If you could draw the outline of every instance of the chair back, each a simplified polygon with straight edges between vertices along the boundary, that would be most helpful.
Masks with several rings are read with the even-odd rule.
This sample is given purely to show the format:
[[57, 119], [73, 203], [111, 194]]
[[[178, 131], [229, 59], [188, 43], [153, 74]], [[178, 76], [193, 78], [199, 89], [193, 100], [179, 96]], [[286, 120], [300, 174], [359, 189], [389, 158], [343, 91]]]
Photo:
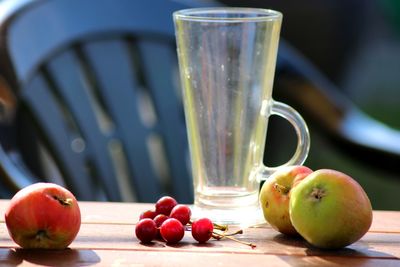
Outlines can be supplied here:
[[[43, 0], [39, 1], [26, 1], [25, 6], [14, 15], [8, 26], [7, 35], [10, 62], [14, 70], [20, 114], [37, 134], [39, 151], [46, 151], [46, 162], [53, 162], [62, 180], [81, 200], [97, 200], [153, 202], [164, 193], [172, 195], [182, 202], [191, 202], [193, 197], [191, 180], [188, 161], [187, 144], [184, 115], [181, 103], [172, 13], [176, 10], [190, 7], [182, 1], [160, 0], [134, 1], [130, 0]], [[43, 177], [50, 180], [56, 177]], [[29, 135], [22, 134], [22, 139]]]

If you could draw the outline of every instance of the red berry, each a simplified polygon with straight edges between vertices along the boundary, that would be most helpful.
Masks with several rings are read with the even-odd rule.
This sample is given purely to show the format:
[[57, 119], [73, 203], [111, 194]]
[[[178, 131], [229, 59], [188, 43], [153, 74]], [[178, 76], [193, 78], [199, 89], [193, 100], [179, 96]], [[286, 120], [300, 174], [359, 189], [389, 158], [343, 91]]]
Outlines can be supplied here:
[[153, 219], [156, 224], [156, 225], [158, 228], [161, 227], [162, 223], [166, 220], [170, 218], [169, 217], [163, 214], [160, 214], [158, 215]]
[[135, 231], [136, 236], [140, 241], [144, 243], [148, 243], [150, 242], [156, 237], [157, 233], [157, 228], [155, 223], [152, 219], [148, 218], [146, 218], [141, 220], [136, 224]]
[[157, 214], [163, 214], [169, 216], [172, 209], [178, 204], [176, 200], [173, 198], [168, 196], [164, 196], [157, 201], [155, 205], [155, 209]]
[[197, 220], [192, 223], [192, 230], [191, 230], [193, 238], [196, 240], [200, 243], [204, 243], [208, 241], [211, 237], [213, 232], [213, 224], [211, 220], [207, 218], [202, 218]]
[[156, 224], [157, 230], [157, 238], [162, 239], [160, 232], [160, 228], [163, 222], [167, 220], [168, 218], [169, 220], [169, 217], [163, 214], [160, 214], [158, 215], [153, 219]]
[[160, 232], [162, 237], [167, 243], [174, 244], [178, 243], [183, 237], [184, 235], [184, 228], [180, 221], [176, 220], [178, 219], [171, 218], [162, 223], [160, 230]]
[[191, 211], [189, 207], [187, 205], [177, 204], [172, 210], [170, 214], [170, 217], [178, 220], [184, 225], [186, 225], [190, 220], [191, 215]]
[[153, 218], [157, 215], [155, 211], [153, 210], [147, 210], [143, 212], [140, 215], [139, 221], [140, 220], [141, 220], [145, 218], [155, 219]]

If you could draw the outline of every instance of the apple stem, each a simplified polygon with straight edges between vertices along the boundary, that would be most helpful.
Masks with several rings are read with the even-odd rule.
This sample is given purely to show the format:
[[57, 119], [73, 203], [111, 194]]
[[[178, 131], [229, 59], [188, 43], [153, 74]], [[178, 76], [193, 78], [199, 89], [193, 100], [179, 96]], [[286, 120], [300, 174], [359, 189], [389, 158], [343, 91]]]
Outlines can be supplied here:
[[280, 193], [285, 194], [285, 195], [289, 193], [290, 189], [290, 188], [280, 185], [276, 183], [275, 183], [274, 187], [276, 187], [274, 188], [280, 192]]
[[64, 199], [58, 196], [54, 195], [53, 196], [52, 195], [53, 199], [57, 200], [60, 204], [65, 206], [69, 206], [72, 204], [73, 200], [70, 198], [68, 198]]

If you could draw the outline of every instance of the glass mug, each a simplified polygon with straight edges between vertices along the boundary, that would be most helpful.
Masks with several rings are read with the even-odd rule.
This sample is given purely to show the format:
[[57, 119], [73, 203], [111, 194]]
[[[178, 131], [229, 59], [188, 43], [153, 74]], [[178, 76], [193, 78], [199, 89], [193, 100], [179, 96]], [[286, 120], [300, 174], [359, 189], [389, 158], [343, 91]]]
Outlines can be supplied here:
[[269, 115], [278, 115], [288, 120], [295, 128], [298, 139], [297, 147], [294, 155], [285, 165], [301, 165], [305, 160], [309, 150], [309, 135], [307, 126], [301, 116], [291, 106], [272, 100], [272, 90], [282, 17], [281, 13], [272, 10], [248, 8], [196, 8], [177, 11], [173, 14], [180, 74], [192, 169], [195, 202], [192, 208], [193, 217], [207, 217], [216, 222], [227, 224], [256, 224], [264, 221], [258, 199], [259, 195], [260, 181], [267, 179], [278, 167], [270, 168], [263, 165], [263, 156]]

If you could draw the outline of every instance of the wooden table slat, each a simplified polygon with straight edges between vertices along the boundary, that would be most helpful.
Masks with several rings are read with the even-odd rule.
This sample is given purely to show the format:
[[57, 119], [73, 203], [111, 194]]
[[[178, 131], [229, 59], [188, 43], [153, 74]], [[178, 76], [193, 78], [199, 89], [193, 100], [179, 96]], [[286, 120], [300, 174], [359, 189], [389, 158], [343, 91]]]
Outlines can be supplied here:
[[[140, 244], [134, 234], [134, 228], [141, 212], [154, 206], [153, 204], [80, 202], [82, 217], [82, 224], [81, 229], [75, 241], [71, 244], [70, 249], [59, 251], [31, 251], [21, 249], [10, 239], [3, 219], [0, 223], [0, 266], [31, 265], [60, 266], [92, 266], [189, 266], [207, 266], [211, 265], [234, 266], [251, 266], [256, 264], [265, 263], [270, 266], [400, 266], [400, 212], [388, 211], [374, 211], [374, 219], [370, 230], [362, 239], [346, 248], [338, 250], [321, 250], [311, 247], [301, 238], [287, 237], [277, 232], [266, 224], [244, 229], [244, 234], [236, 236], [238, 239], [256, 244], [256, 248], [252, 249], [248, 246], [229, 240], [210, 241], [205, 244], [198, 244], [191, 236], [190, 232], [186, 232], [184, 238], [179, 244], [169, 245], [157, 240], [150, 244]], [[5, 212], [8, 200], [0, 200], [0, 212]], [[237, 228], [231, 227], [232, 232]]]

